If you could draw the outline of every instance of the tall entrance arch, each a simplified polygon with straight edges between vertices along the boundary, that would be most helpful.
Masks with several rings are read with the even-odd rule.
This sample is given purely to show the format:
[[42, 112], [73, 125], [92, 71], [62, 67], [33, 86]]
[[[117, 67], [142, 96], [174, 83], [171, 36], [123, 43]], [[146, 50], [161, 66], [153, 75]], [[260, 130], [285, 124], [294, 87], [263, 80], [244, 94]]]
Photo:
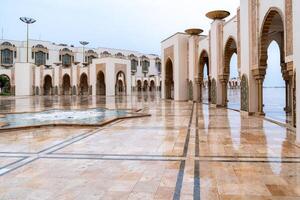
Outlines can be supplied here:
[[126, 82], [126, 76], [124, 72], [123, 71], [119, 71], [116, 75], [115, 91], [116, 95], [124, 95], [125, 93], [125, 96], [127, 91]]
[[70, 76], [67, 74], [66, 73], [63, 77], [62, 90], [62, 95], [70, 95], [71, 91], [71, 87]]
[[165, 98], [168, 99], [174, 99], [174, 87], [173, 70], [173, 64], [171, 60], [172, 59], [168, 59], [165, 66], [166, 71], [165, 76]]
[[[271, 112], [276, 113], [281, 112], [284, 110], [287, 115], [286, 121], [292, 122], [292, 113], [293, 101], [292, 103], [293, 95], [293, 72], [290, 71], [293, 69], [288, 69], [285, 60], [285, 32], [283, 18], [280, 11], [276, 9], [271, 9], [266, 15], [261, 29], [261, 33], [259, 47], [259, 68], [252, 71], [257, 82], [257, 93], [258, 113], [269, 115]], [[271, 43], [274, 44], [275, 41], [279, 48], [278, 63], [273, 66], [279, 71], [281, 71], [282, 77], [285, 82], [285, 89], [282, 96], [285, 96], [285, 105], [275, 105], [270, 107], [270, 103], [264, 98], [264, 92], [267, 92], [265, 80], [266, 76], [270, 76], [269, 68], [272, 68], [268, 59], [268, 49]], [[274, 93], [272, 94], [276, 94], [279, 90], [273, 87]], [[268, 107], [268, 109], [264, 108]]]
[[236, 88], [235, 89], [236, 80], [239, 80], [239, 74], [235, 72], [235, 76], [233, 76], [233, 71], [235, 67], [236, 72], [238, 72], [237, 60], [236, 59], [234, 64], [232, 61], [234, 60], [233, 57], [237, 58], [237, 44], [234, 38], [230, 37], [227, 41], [225, 46], [224, 55], [224, 66], [222, 75], [220, 78], [220, 80], [222, 84], [222, 106], [228, 107], [228, 102], [230, 101], [229, 107], [235, 108], [236, 109], [240, 109], [240, 90]]
[[[200, 55], [199, 61], [198, 78], [198, 82], [197, 84], [201, 87], [197, 87], [198, 93], [198, 98], [196, 98], [200, 101], [207, 102], [207, 103], [211, 102], [211, 85], [209, 61], [209, 56], [206, 50], [203, 50]], [[205, 83], [207, 84], [204, 84]]]
[[97, 77], [96, 90], [96, 94], [99, 95], [106, 95], [106, 89], [105, 80], [105, 76], [103, 72], [101, 70], [99, 73], [98, 71]]
[[86, 74], [84, 72], [80, 77], [79, 92], [80, 95], [88, 95], [88, 87], [89, 89], [88, 82], [88, 78]]
[[50, 75], [46, 75], [44, 78], [44, 82], [43, 89], [44, 90], [43, 95], [51, 95], [52, 93], [52, 86], [53, 88], [52, 83], [52, 77]]

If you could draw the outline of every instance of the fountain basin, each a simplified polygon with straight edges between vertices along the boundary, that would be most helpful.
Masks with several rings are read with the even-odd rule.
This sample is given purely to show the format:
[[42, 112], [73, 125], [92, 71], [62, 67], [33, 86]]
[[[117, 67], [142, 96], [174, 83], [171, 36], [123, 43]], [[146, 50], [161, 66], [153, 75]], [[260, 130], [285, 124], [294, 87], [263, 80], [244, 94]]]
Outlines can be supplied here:
[[118, 119], [126, 118], [139, 117], [145, 116], [142, 114], [130, 112], [127, 110], [114, 110], [102, 109], [94, 108], [96, 109], [74, 110], [59, 110], [57, 109], [33, 113], [16, 113], [6, 114], [5, 117], [0, 118], [0, 123], [3, 126], [0, 126], [0, 130], [21, 128], [32, 127], [45, 126], [54, 125], [58, 125], [69, 126], [67, 125], [76, 126], [76, 125], [83, 126], [99, 126], [114, 121]]

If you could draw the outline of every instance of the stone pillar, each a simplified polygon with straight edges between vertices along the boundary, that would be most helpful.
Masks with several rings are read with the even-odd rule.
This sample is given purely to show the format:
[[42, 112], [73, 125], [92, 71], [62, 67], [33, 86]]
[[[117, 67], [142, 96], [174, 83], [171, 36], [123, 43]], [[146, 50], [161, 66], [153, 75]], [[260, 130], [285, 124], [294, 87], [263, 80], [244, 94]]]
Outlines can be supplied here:
[[26, 96], [33, 95], [33, 88], [32, 86], [34, 85], [33, 80], [33, 68], [34, 66], [30, 63], [15, 63], [15, 87], [16, 85], [15, 91], [15, 95], [18, 96]]
[[254, 77], [256, 81], [257, 93], [257, 109], [256, 114], [264, 116], [265, 115], [263, 107], [263, 82], [265, 77], [266, 71], [266, 67], [268, 66], [262, 66], [258, 68], [252, 70], [253, 77]]
[[258, 78], [257, 80], [256, 78], [257, 84], [257, 88], [258, 94], [257, 99], [258, 97], [258, 114], [261, 115], [266, 115], [264, 114], [263, 105], [263, 78]]

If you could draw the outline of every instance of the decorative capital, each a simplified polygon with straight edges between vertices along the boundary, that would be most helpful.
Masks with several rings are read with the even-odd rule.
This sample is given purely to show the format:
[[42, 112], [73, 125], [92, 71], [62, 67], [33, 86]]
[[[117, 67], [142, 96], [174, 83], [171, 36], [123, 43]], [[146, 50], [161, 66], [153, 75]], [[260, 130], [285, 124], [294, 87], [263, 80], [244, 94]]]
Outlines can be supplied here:
[[258, 67], [260, 68], [252, 69], [252, 73], [253, 77], [257, 80], [263, 80], [265, 76], [266, 72], [266, 67]]
[[227, 83], [229, 79], [229, 75], [227, 74], [221, 74], [223, 75], [219, 75], [218, 77], [221, 82], [224, 83], [224, 82]]

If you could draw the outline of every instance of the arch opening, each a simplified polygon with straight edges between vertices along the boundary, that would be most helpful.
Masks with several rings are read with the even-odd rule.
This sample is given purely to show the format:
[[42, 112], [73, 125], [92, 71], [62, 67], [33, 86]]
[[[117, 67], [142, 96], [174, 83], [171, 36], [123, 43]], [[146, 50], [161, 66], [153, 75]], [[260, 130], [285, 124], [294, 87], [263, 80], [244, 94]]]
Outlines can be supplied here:
[[221, 78], [222, 88], [222, 105], [226, 107], [239, 110], [241, 106], [240, 91], [239, 82], [240, 84], [240, 76], [237, 59], [237, 44], [234, 38], [230, 37], [227, 41], [225, 46], [224, 53], [224, 64], [223, 73]]
[[142, 84], [141, 80], [137, 80], [137, 88], [138, 92], [141, 92], [142, 90]]
[[199, 69], [198, 76], [200, 83], [199, 94], [198, 99], [203, 102], [207, 103], [211, 102], [211, 83], [209, 65], [209, 56], [206, 50], [203, 50], [201, 54], [200, 53], [199, 64]]
[[116, 75], [115, 91], [115, 94], [118, 95], [126, 95], [126, 89], [127, 91], [126, 84], [126, 76], [124, 72], [123, 71], [119, 71]]
[[173, 64], [171, 60], [169, 58], [166, 63], [166, 64], [165, 68], [166, 67], [165, 84], [165, 98], [168, 99], [174, 99], [174, 87], [173, 70]]
[[43, 88], [44, 92], [43, 94], [47, 96], [47, 95], [51, 95], [52, 93], [52, 77], [50, 75], [46, 75], [44, 78], [44, 83]]
[[99, 71], [97, 75], [97, 79], [96, 94], [99, 95], [106, 95], [106, 91], [105, 76], [104, 74], [101, 70], [100, 73]]
[[80, 77], [79, 92], [80, 95], [86, 95], [90, 94], [88, 92], [89, 88], [88, 83], [88, 78], [86, 74], [84, 72]]
[[272, 41], [268, 47], [267, 55], [268, 55], [266, 72], [263, 83], [263, 108], [266, 115], [284, 122], [288, 119], [290, 111], [285, 107], [289, 104], [286, 102], [288, 93], [286, 90], [286, 83], [282, 77], [283, 75], [281, 71], [280, 47], [276, 41]]
[[67, 74], [66, 73], [63, 77], [62, 90], [62, 95], [70, 95], [71, 93], [71, 87], [70, 76]]
[[283, 122], [292, 124], [293, 118], [293, 73], [287, 68], [287, 64], [285, 61], [285, 32], [283, 18], [280, 11], [273, 7], [266, 15], [261, 29], [261, 33], [259, 51], [259, 65], [260, 69], [258, 73], [254, 75], [257, 81], [258, 92], [257, 96], [258, 100], [258, 113], [265, 114], [270, 117]]

